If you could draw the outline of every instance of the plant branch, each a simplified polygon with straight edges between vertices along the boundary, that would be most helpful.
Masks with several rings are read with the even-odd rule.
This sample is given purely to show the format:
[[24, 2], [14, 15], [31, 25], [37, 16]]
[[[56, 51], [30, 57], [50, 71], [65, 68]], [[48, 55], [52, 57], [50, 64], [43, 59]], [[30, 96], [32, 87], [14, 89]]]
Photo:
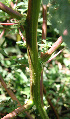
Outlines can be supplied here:
[[45, 39], [46, 40], [47, 28], [47, 6], [45, 5], [43, 5], [43, 18], [42, 31], [42, 39]]
[[4, 28], [1, 34], [0, 33], [0, 38], [4, 35], [5, 31], [5, 30]]
[[8, 87], [7, 89], [7, 86], [3, 79], [1, 75], [0, 76], [0, 81], [2, 85], [5, 89], [9, 95], [12, 99], [13, 100], [17, 101], [19, 107], [20, 106], [21, 106], [20, 102], [18, 100], [12, 91], [12, 89], [11, 91]]
[[41, 59], [44, 61], [48, 60], [52, 53], [58, 49], [63, 41], [62, 36], [60, 36], [57, 40], [47, 52], [45, 53], [42, 52], [41, 55]]
[[63, 51], [63, 49], [61, 50], [57, 53], [51, 58], [45, 63], [47, 63], [51, 62], [51, 61]]
[[[0, 119], [11, 119], [18, 115], [19, 114], [26, 111], [27, 110], [32, 107], [32, 102], [29, 101], [28, 103], [20, 107], [19, 107], [12, 112], [8, 114], [2, 118]], [[34, 118], [29, 118], [32, 119]]]
[[11, 0], [10, 4], [13, 10], [14, 6], [16, 7], [16, 4], [14, 4]]
[[[43, 18], [42, 31], [42, 40], [45, 39], [46, 41], [47, 28], [47, 6], [45, 5], [43, 5]], [[41, 74], [40, 87], [40, 91], [42, 106], [43, 104], [43, 70], [42, 68]], [[43, 40], [42, 43], [43, 45]], [[41, 48], [42, 48], [42, 47], [41, 46]]]
[[[6, 84], [3, 79], [1, 75], [0, 76], [0, 81], [2, 85], [5, 89], [9, 95], [12, 99], [13, 100], [17, 101], [18, 105], [16, 105], [21, 107], [21, 105], [19, 101], [14, 94], [11, 89], [8, 89]], [[30, 114], [26, 111], [25, 110], [26, 117], [30, 118], [28, 119], [33, 119]], [[21, 113], [20, 111], [19, 113]]]
[[[59, 116], [56, 110], [55, 109], [55, 108], [52, 103], [48, 96], [46, 98], [48, 102], [53, 110], [55, 115], [56, 115], [57, 119], [59, 119]], [[46, 90], [43, 84], [43, 91], [46, 96]]]
[[23, 17], [25, 17], [23, 15], [16, 11], [8, 7], [2, 3], [0, 1], [0, 9], [7, 13], [7, 14], [11, 15], [12, 18], [17, 18], [19, 20]]

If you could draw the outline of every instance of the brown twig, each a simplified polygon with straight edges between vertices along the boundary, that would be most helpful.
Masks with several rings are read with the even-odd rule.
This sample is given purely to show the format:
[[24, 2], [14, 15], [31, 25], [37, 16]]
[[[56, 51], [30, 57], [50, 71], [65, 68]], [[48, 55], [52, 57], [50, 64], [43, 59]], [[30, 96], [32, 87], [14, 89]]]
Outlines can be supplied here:
[[[20, 29], [18, 27], [19, 33], [24, 42], [26, 42], [26, 40], [22, 33]], [[22, 27], [22, 26], [21, 25], [21, 27]], [[23, 30], [24, 32], [24, 29]]]
[[21, 106], [20, 102], [18, 100], [12, 91], [13, 90], [8, 89], [6, 84], [3, 79], [1, 75], [0, 76], [0, 81], [2, 85], [5, 89], [9, 95], [12, 99], [18, 102], [18, 106]]
[[[60, 47], [63, 41], [63, 39], [61, 35], [57, 40], [52, 46], [46, 53], [41, 52], [41, 59], [44, 61], [48, 60], [49, 58], [52, 54], [54, 52]], [[68, 32], [66, 28], [63, 33], [64, 36], [68, 35]]]
[[[55, 108], [52, 103], [48, 96], [46, 97], [48, 98], [46, 98], [48, 102], [53, 110], [57, 118], [58, 119], [59, 119], [59, 116], [56, 110], [55, 109]], [[43, 87], [43, 91], [46, 96], [46, 90], [44, 86]]]
[[43, 5], [43, 18], [42, 31], [42, 39], [45, 39], [46, 40], [47, 28], [47, 6], [45, 5]]
[[2, 10], [10, 15], [11, 15], [11, 17], [19, 19], [19, 20], [23, 17], [25, 17], [23, 15], [16, 11], [8, 7], [2, 3], [0, 1], [0, 9]]
[[[3, 79], [1, 75], [0, 76], [0, 81], [2, 85], [5, 89], [9, 95], [12, 99], [13, 100], [17, 101], [18, 105], [19, 107], [20, 105], [20, 109], [21, 108], [21, 105], [19, 101], [14, 94], [11, 89], [8, 89], [6, 84]], [[25, 110], [26, 117], [30, 118], [28, 119], [33, 119], [30, 114], [26, 111]], [[11, 119], [9, 118], [5, 118], [6, 116], [1, 119]], [[21, 111], [20, 111], [19, 109], [18, 112], [19, 111], [20, 114], [21, 112], [22, 111], [23, 111], [22, 109], [24, 108], [21, 109]], [[9, 117], [9, 114], [8, 115]]]
[[[43, 18], [42, 31], [42, 39], [45, 39], [46, 41], [47, 28], [47, 6], [45, 5], [43, 5]], [[40, 91], [42, 106], [43, 104], [43, 70], [42, 68], [41, 74], [40, 87]], [[43, 40], [42, 43], [43, 45]], [[42, 48], [42, 47], [41, 46], [41, 48]]]
[[47, 63], [51, 62], [51, 61], [63, 51], [63, 49], [61, 50], [57, 53], [51, 58], [45, 63]]
[[14, 6], [14, 5], [12, 1], [11, 2], [10, 4], [13, 10]]
[[[8, 114], [2, 118], [0, 119], [12, 119], [13, 118], [22, 112], [26, 111], [31, 105], [28, 103], [24, 105], [20, 107], [19, 107], [12, 112]], [[31, 116], [30, 119], [33, 119]]]
[[11, 4], [12, 9], [16, 7], [17, 6], [18, 0], [15, 2], [15, 5], [11, 0], [10, 6]]
[[5, 31], [5, 30], [4, 28], [1, 34], [0, 33], [0, 38], [4, 35]]
[[42, 60], [44, 61], [48, 60], [52, 53], [58, 49], [63, 41], [62, 36], [60, 36], [57, 40], [47, 52], [45, 53], [42, 52], [41, 55]]

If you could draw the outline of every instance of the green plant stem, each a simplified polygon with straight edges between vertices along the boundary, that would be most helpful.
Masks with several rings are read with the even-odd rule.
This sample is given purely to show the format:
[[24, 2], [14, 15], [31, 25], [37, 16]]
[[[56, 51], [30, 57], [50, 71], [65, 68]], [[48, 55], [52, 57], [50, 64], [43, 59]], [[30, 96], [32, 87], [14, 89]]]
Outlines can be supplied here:
[[40, 63], [38, 59], [38, 54], [37, 39], [37, 32], [38, 16], [39, 16], [40, 2], [42, 1], [38, 0], [29, 0], [28, 7], [28, 13], [26, 23], [26, 39], [28, 54], [29, 65], [30, 69], [31, 77], [31, 83], [30, 81], [31, 85], [30, 83], [31, 89], [31, 99], [33, 99], [34, 105], [35, 103], [37, 109], [39, 113], [41, 118], [44, 119], [49, 119], [46, 113], [43, 108], [41, 103], [40, 92], [40, 84], [41, 68]]

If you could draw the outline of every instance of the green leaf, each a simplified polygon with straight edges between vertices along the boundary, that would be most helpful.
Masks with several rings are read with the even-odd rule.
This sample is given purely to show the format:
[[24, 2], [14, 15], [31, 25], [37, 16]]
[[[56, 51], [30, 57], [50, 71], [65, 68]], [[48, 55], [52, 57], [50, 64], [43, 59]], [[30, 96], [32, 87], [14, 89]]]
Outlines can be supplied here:
[[4, 107], [0, 107], [0, 112], [3, 111]]
[[8, 56], [4, 50], [5, 49], [0, 49], [0, 53], [3, 55], [8, 57]]

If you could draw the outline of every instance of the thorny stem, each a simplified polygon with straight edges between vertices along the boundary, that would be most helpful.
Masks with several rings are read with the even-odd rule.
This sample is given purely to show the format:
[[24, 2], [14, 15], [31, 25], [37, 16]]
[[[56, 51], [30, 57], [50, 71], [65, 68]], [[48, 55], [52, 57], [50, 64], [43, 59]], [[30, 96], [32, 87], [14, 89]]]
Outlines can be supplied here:
[[[46, 53], [41, 52], [41, 58], [43, 61], [47, 61], [52, 54], [54, 52], [60, 47], [63, 41], [63, 39], [61, 35], [57, 40], [52, 46]], [[65, 29], [63, 33], [63, 34], [65, 37], [68, 33], [67, 29]]]
[[50, 60], [52, 60], [57, 56], [63, 51], [63, 49], [61, 50], [57, 53], [51, 58], [45, 63], [48, 63], [52, 61]]
[[41, 68], [40, 63], [38, 59], [38, 53], [37, 38], [37, 30], [38, 18], [40, 6], [40, 2], [42, 1], [38, 0], [29, 0], [28, 7], [28, 12], [27, 19], [26, 23], [27, 21], [26, 32], [26, 39], [28, 54], [29, 65], [30, 69], [31, 77], [30, 76], [31, 80], [30, 82], [31, 92], [31, 100], [32, 98], [35, 105], [36, 105], [36, 109], [37, 109], [40, 115], [40, 118], [45, 119], [49, 119], [46, 113], [43, 108], [41, 103], [40, 92], [40, 84]]
[[19, 20], [23, 17], [25, 17], [23, 15], [16, 11], [15, 11], [12, 9], [8, 7], [2, 3], [0, 1], [0, 9], [2, 10], [10, 15], [12, 16], [10, 17], [17, 18]]
[[42, 52], [41, 54], [41, 58], [43, 61], [47, 61], [52, 54], [54, 52], [58, 49], [63, 41], [62, 36], [60, 36], [57, 40], [47, 52], [45, 53]]

